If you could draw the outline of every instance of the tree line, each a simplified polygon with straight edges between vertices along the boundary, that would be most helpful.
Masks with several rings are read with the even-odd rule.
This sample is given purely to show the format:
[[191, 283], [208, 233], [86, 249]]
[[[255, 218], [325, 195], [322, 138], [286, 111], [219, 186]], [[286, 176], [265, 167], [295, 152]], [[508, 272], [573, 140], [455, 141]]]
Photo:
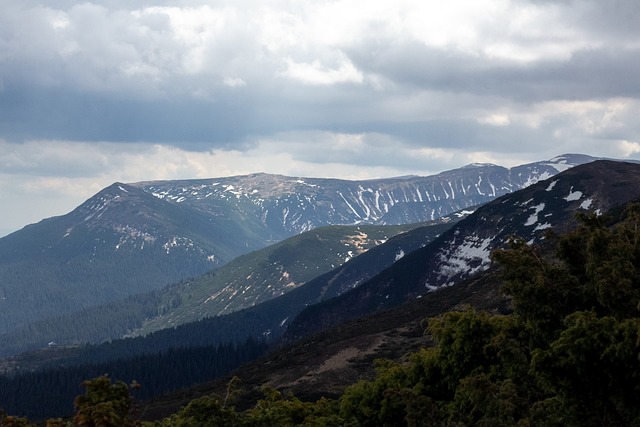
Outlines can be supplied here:
[[97, 377], [106, 373], [112, 378], [134, 380], [142, 385], [135, 395], [140, 399], [147, 399], [226, 375], [235, 368], [249, 361], [257, 358], [266, 352], [267, 346], [264, 342], [248, 338], [244, 343], [233, 343], [187, 348], [172, 348], [159, 353], [141, 355], [129, 358], [100, 363], [89, 363], [73, 366], [51, 368], [28, 373], [23, 373], [10, 377], [0, 377], [0, 405], [7, 413], [26, 415], [34, 419], [42, 419], [70, 415], [73, 411], [73, 398], [81, 392], [80, 385], [85, 379]]

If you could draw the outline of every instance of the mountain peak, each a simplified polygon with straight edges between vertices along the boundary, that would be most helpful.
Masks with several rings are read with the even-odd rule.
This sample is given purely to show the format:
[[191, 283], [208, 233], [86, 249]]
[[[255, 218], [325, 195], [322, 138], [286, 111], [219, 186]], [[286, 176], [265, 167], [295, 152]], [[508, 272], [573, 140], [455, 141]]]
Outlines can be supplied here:
[[85, 216], [84, 222], [89, 221], [109, 208], [117, 204], [125, 203], [132, 198], [145, 198], [147, 192], [142, 192], [137, 188], [125, 183], [116, 182], [102, 190], [75, 209], [72, 213], [79, 213]]
[[486, 163], [476, 162], [478, 163], [473, 163], [463, 166], [462, 169], [484, 168], [491, 167], [501, 167], [492, 163]]

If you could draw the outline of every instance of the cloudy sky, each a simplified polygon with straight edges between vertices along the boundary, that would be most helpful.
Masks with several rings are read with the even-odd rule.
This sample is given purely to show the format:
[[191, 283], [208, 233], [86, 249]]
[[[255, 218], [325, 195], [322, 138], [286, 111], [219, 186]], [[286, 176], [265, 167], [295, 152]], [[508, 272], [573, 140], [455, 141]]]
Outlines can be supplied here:
[[427, 175], [473, 162], [489, 162], [510, 166], [573, 152], [620, 158], [640, 158], [640, 3], [636, 0], [454, 0], [450, 1], [412, 0], [333, 1], [329, 0], [218, 0], [113, 0], [106, 2], [62, 0], [0, 0], [0, 236], [46, 217], [64, 214], [113, 181], [215, 177], [263, 171], [298, 176], [326, 176], [355, 179], [415, 174]]

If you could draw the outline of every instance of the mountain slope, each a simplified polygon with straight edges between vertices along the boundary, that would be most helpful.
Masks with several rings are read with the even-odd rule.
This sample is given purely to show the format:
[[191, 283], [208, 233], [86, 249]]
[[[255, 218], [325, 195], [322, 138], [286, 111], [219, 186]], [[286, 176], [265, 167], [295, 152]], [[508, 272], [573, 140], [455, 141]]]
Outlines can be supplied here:
[[[139, 189], [122, 184], [114, 184], [63, 217], [51, 218], [0, 239], [0, 333], [21, 325], [61, 313], [74, 311], [102, 302], [118, 299], [131, 294], [149, 291], [159, 286], [180, 280], [186, 275], [196, 275], [208, 270], [216, 264], [210, 254], [218, 249], [217, 242], [206, 235], [210, 219], [158, 199]], [[246, 242], [238, 242], [235, 248], [224, 247], [230, 257], [244, 250]]]
[[[291, 319], [306, 306], [346, 291], [390, 265], [401, 255], [425, 246], [467, 213], [460, 213], [397, 235], [359, 255], [350, 259], [342, 265], [280, 296], [235, 312], [180, 326], [183, 322], [200, 319], [208, 314], [213, 316], [229, 302], [205, 304], [211, 293], [227, 287], [227, 280], [245, 279], [235, 292], [237, 296], [234, 306], [239, 309], [246, 301], [242, 292], [250, 293], [251, 289], [269, 289], [258, 277], [275, 277], [274, 284], [281, 280], [283, 266], [294, 265], [297, 269], [287, 268], [291, 273], [288, 280], [298, 280], [318, 274], [318, 269], [329, 270], [331, 262], [345, 260], [335, 258], [336, 252], [340, 256], [356, 251], [357, 247], [329, 241], [328, 236], [338, 237], [358, 236], [357, 245], [362, 245], [362, 230], [367, 230], [370, 245], [376, 244], [375, 239], [412, 226], [359, 226], [325, 227], [305, 233], [231, 262], [218, 271], [169, 287], [146, 296], [140, 295], [117, 302], [29, 325], [28, 329], [21, 329], [0, 335], [0, 355], [7, 355], [34, 348], [41, 348], [52, 340], [61, 345], [116, 338], [124, 334], [137, 335], [159, 330], [144, 338], [126, 340], [123, 347], [120, 340], [98, 348], [90, 357], [72, 353], [72, 358], [84, 360], [110, 360], [128, 355], [163, 350], [172, 347], [185, 347], [230, 341], [242, 343], [247, 337], [277, 339], [287, 328], [287, 319]], [[306, 240], [317, 246], [312, 254], [304, 250]], [[323, 237], [323, 250], [318, 252], [318, 235]], [[298, 253], [290, 257], [292, 248]], [[265, 260], [271, 260], [265, 265], [260, 265]], [[251, 275], [253, 280], [245, 280]]]
[[[285, 395], [290, 392], [303, 401], [315, 401], [323, 397], [336, 398], [349, 386], [363, 379], [371, 379], [375, 376], [376, 359], [389, 359], [402, 363], [408, 353], [432, 344], [425, 335], [425, 319], [470, 305], [478, 309], [496, 312], [508, 312], [510, 303], [499, 291], [500, 279], [492, 270], [475, 278], [409, 302], [390, 310], [380, 312], [357, 320], [346, 322], [330, 329], [278, 347], [264, 357], [246, 364], [232, 373], [240, 379], [244, 393], [237, 404], [240, 408], [253, 406], [257, 400], [264, 398], [261, 389], [265, 386], [275, 388]], [[206, 383], [195, 385], [186, 390], [153, 399], [144, 403], [146, 420], [155, 420], [169, 416], [190, 401], [200, 396], [213, 393], [224, 395], [230, 376]]]
[[[157, 330], [209, 317], [222, 315], [253, 306], [277, 297], [295, 289], [312, 279], [331, 270], [368, 250], [386, 241], [394, 235], [417, 227], [419, 225], [385, 226], [361, 225], [359, 226], [339, 226], [323, 227], [308, 231], [252, 253], [238, 257], [219, 269], [196, 278], [183, 281], [158, 292], [159, 298], [170, 303], [171, 309], [165, 313], [148, 320], [135, 334], [144, 334]], [[441, 228], [431, 226], [433, 239]]]
[[[447, 217], [422, 226], [418, 232], [406, 232], [411, 237], [393, 238], [398, 233], [418, 227], [418, 225], [380, 226], [344, 226], [322, 227], [293, 237], [268, 247], [237, 258], [220, 268], [195, 278], [182, 281], [151, 293], [137, 295], [121, 300], [33, 323], [0, 335], [0, 354], [7, 355], [30, 349], [41, 348], [53, 341], [61, 345], [95, 342], [143, 334], [212, 316], [216, 316], [250, 307], [291, 291], [317, 276], [327, 272], [349, 260], [353, 261], [357, 255], [382, 243], [395, 245], [404, 241], [404, 246], [398, 246], [386, 260], [377, 259], [377, 266], [370, 271], [379, 271], [379, 266], [390, 265], [399, 252], [410, 251], [427, 244], [451, 225], [462, 213], [452, 218]], [[303, 300], [298, 307], [291, 302], [286, 304], [294, 314], [311, 301]], [[267, 324], [260, 331], [267, 331], [273, 325]], [[319, 298], [320, 291], [311, 298]]]
[[[264, 398], [260, 390], [265, 386], [274, 387], [285, 394], [290, 391], [303, 400], [315, 400], [322, 396], [335, 397], [343, 392], [345, 387], [359, 380], [371, 378], [374, 372], [374, 360], [383, 357], [402, 362], [408, 352], [431, 344], [429, 337], [423, 337], [425, 326], [423, 319], [451, 310], [460, 310], [468, 303], [477, 308], [494, 312], [509, 312], [509, 301], [499, 292], [500, 280], [494, 269], [482, 272], [471, 279], [426, 294], [423, 298], [412, 300], [399, 307], [341, 325], [288, 346], [279, 348], [271, 354], [234, 372], [241, 380], [241, 385], [245, 393], [239, 402], [233, 402], [242, 409], [254, 405], [257, 399]], [[204, 384], [141, 404], [145, 418], [152, 420], [167, 416], [192, 399], [214, 392], [224, 396], [229, 378]], [[619, 205], [615, 204], [613, 209], [620, 209]]]
[[404, 302], [458, 282], [486, 269], [489, 265], [490, 252], [494, 249], [503, 246], [513, 234], [534, 242], [544, 238], [545, 231], [550, 228], [559, 233], [573, 226], [576, 212], [604, 212], [640, 197], [640, 164], [608, 161], [598, 161], [570, 169], [555, 177], [502, 197], [482, 206], [426, 247], [408, 255], [366, 283], [343, 295], [307, 308], [293, 322], [287, 332], [288, 339], [292, 340], [364, 315], [396, 306]]

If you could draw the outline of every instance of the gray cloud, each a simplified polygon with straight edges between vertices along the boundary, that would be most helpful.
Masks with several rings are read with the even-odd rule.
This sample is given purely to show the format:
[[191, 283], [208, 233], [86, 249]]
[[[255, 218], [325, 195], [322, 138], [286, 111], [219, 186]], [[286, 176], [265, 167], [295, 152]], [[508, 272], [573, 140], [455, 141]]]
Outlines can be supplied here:
[[452, 53], [441, 49], [425, 46], [415, 41], [399, 46], [393, 44], [374, 50], [366, 45], [350, 53], [354, 63], [362, 69], [402, 85], [408, 85], [411, 90], [434, 90], [455, 93], [462, 92], [479, 95], [497, 97], [520, 103], [528, 103], [555, 100], [598, 99], [612, 97], [638, 97], [640, 93], [640, 83], [634, 74], [640, 65], [640, 38], [636, 47], [615, 49], [609, 47], [577, 50], [566, 59], [542, 60], [529, 64], [514, 63], [501, 60], [497, 61], [464, 53]]
[[[0, 8], [0, 182], [0, 202], [23, 206], [19, 195], [55, 194], [74, 202], [113, 180], [166, 179], [259, 171], [361, 178], [393, 174], [432, 173], [473, 161], [493, 161], [508, 164], [536, 160], [569, 151], [616, 157], [637, 157], [640, 152], [640, 85], [634, 71], [640, 68], [640, 4], [634, 0], [540, 1], [534, 0], [439, 2], [373, 0], [365, 5], [354, 0], [329, 2], [247, 1], [240, 6], [231, 0], [217, 2], [152, 0], [104, 2], [5, 0]], [[11, 221], [0, 216], [0, 228], [22, 217], [17, 207]], [[74, 152], [93, 159], [84, 163]], [[38, 156], [45, 145], [48, 158]]]
[[[504, 28], [491, 28], [501, 16], [485, 18], [474, 28], [476, 40], [461, 46], [455, 21], [447, 42], [432, 42], [429, 37], [393, 27], [393, 20], [367, 19], [352, 35], [328, 37], [329, 41], [312, 39], [313, 34], [298, 34], [300, 27], [317, 25], [309, 11], [296, 15], [294, 10], [275, 8], [269, 21], [258, 9], [212, 8], [185, 1], [180, 8], [164, 7], [162, 2], [113, 6], [68, 2], [47, 7], [15, 5], [2, 21], [2, 79], [4, 90], [0, 95], [3, 137], [19, 141], [31, 138], [164, 142], [192, 148], [200, 144], [227, 146], [246, 143], [253, 137], [294, 130], [366, 131], [367, 125], [406, 138], [410, 129], [433, 136], [432, 141], [442, 141], [443, 126], [451, 126], [452, 140], [471, 139], [457, 128], [469, 128], [469, 112], [482, 108], [481, 101], [459, 105], [443, 117], [393, 117], [384, 105], [403, 103], [415, 93], [434, 92], [454, 97], [464, 94], [491, 98], [500, 105], [537, 103], [558, 100], [583, 100], [638, 96], [638, 85], [632, 70], [638, 69], [638, 31], [630, 22], [637, 9], [636, 3], [616, 1], [611, 7], [601, 7], [601, 2], [570, 3], [537, 2], [539, 17], [515, 16], [513, 25], [504, 21]], [[477, 134], [479, 145], [491, 138]], [[499, 11], [507, 19], [512, 10]], [[400, 15], [411, 11], [399, 9]]]

